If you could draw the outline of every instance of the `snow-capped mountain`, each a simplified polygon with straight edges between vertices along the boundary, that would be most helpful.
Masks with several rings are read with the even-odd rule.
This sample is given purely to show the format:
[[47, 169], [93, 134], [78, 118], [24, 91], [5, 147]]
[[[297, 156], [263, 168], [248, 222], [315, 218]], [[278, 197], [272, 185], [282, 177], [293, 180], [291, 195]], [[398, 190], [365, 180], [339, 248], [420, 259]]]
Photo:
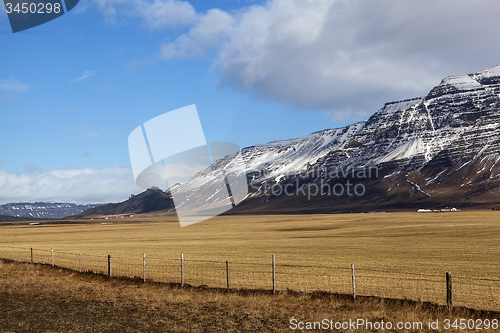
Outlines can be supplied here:
[[[320, 131], [303, 138], [273, 142], [242, 149], [251, 192], [246, 201], [236, 211], [257, 209], [267, 211], [293, 211], [298, 208], [315, 211], [356, 210], [370, 208], [458, 205], [462, 206], [500, 203], [500, 66], [473, 74], [452, 76], [444, 79], [424, 97], [388, 103], [366, 121], [341, 128]], [[207, 169], [182, 186], [189, 187], [189, 183], [209, 184], [218, 176], [221, 169], [230, 166], [229, 161], [234, 157], [230, 156], [217, 162], [214, 168]]]
[[82, 204], [68, 203], [46, 202], [22, 202], [18, 203], [14, 203], [0, 204], [0, 215], [7, 216], [37, 218], [57, 219], [78, 214], [88, 209], [100, 206], [100, 204]]
[[[175, 191], [185, 191], [187, 200], [202, 209], [210, 209], [209, 204], [201, 199], [221, 190], [219, 179], [231, 173], [241, 176], [246, 174], [249, 192], [244, 201], [226, 213], [293, 213], [386, 210], [424, 208], [441, 208], [445, 206], [474, 207], [497, 207], [500, 203], [500, 66], [474, 74], [451, 76], [444, 79], [424, 97], [387, 103], [367, 120], [341, 128], [319, 131], [302, 138], [272, 142], [242, 149], [241, 155], [228, 155], [183, 184], [177, 185]], [[174, 203], [168, 193], [160, 210], [164, 211]], [[104, 205], [99, 214], [116, 214], [111, 210], [107, 212]], [[242, 159], [244, 163], [234, 163]], [[212, 200], [211, 205], [218, 204]]]

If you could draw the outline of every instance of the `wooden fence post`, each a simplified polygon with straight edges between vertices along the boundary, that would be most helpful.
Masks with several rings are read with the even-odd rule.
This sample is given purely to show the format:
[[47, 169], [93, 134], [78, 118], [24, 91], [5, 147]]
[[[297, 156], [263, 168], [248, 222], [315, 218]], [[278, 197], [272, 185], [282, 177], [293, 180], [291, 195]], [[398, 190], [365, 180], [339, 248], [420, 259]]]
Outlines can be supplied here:
[[52, 263], [52, 267], [54, 267], [54, 253], [53, 249], [51, 249], [51, 253]]
[[184, 286], [184, 257], [182, 252], [181, 254], [181, 288], [185, 287]]
[[275, 262], [275, 255], [272, 255], [272, 278], [273, 290], [273, 294], [276, 294], [276, 285]]
[[230, 288], [229, 281], [229, 268], [228, 261], [226, 261], [226, 272], [227, 288], [228, 293]]
[[31, 248], [31, 263], [33, 263], [33, 248]]
[[79, 253], [79, 272], [82, 273], [82, 260], [81, 253]]
[[112, 266], [111, 255], [108, 255], [108, 277], [111, 278], [112, 276]]
[[356, 297], [355, 279], [355, 271], [354, 264], [351, 264], [352, 274], [352, 281], [353, 295], [353, 299], [357, 298]]
[[447, 304], [449, 308], [452, 308], [453, 306], [452, 293], [452, 277], [451, 272], [446, 272], [446, 279], [447, 297]]
[[144, 252], [143, 254], [143, 281], [145, 284], [146, 280], [146, 256]]

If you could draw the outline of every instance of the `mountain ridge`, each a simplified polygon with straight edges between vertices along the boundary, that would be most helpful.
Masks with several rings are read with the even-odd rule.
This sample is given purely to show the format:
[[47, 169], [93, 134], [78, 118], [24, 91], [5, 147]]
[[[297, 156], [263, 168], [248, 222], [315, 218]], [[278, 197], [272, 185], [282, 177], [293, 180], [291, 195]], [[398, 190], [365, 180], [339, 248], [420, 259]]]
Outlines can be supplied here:
[[[212, 184], [223, 172], [246, 173], [249, 186], [249, 194], [245, 200], [226, 214], [250, 213], [327, 212], [412, 209], [443, 206], [478, 207], [497, 206], [500, 201], [500, 65], [477, 73], [449, 76], [432, 88], [426, 96], [385, 103], [383, 107], [366, 120], [339, 128], [318, 131], [301, 138], [276, 141], [243, 148], [241, 152], [246, 170], [230, 169], [235, 156], [226, 156], [178, 187], [193, 195], [192, 199], [198, 200], [192, 189]], [[377, 177], [360, 177], [345, 170], [365, 170], [376, 167]], [[349, 185], [358, 186], [358, 193], [363, 187], [363, 196], [349, 195]], [[321, 194], [305, 195], [304, 186], [309, 190], [321, 187]], [[334, 170], [341, 171], [340, 176], [330, 177]], [[289, 190], [300, 195], [288, 195], [283, 189]], [[330, 188], [330, 194], [324, 194], [323, 188]], [[335, 195], [331, 194], [333, 188], [338, 190]], [[338, 196], [342, 185], [344, 191]]]

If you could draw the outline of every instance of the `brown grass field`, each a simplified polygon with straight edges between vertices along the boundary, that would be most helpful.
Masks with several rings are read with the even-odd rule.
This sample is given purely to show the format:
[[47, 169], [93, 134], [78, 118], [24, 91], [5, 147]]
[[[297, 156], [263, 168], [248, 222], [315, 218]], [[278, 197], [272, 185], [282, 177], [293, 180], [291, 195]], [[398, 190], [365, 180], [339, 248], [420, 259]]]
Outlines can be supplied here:
[[[54, 249], [56, 265], [78, 269], [78, 253], [82, 253], [83, 270], [106, 271], [107, 254], [113, 256], [113, 275], [142, 276], [142, 253], [147, 253], [147, 280], [179, 282], [180, 252], [185, 256], [185, 283], [196, 286], [225, 287], [225, 260], [230, 262], [231, 288], [271, 290], [271, 255], [276, 255], [277, 290], [327, 291], [346, 295], [352, 291], [350, 265], [354, 262], [356, 269], [356, 287], [358, 295], [389, 297], [442, 304], [446, 303], [445, 272], [450, 271], [453, 275], [454, 304], [482, 310], [500, 310], [500, 245], [500, 214], [494, 211], [467, 211], [447, 213], [408, 213], [262, 216], [221, 216], [181, 229], [174, 218], [147, 217], [113, 220], [114, 224], [101, 225], [104, 220], [83, 221], [77, 224], [47, 224], [32, 226], [22, 223], [0, 226], [0, 257], [28, 261], [30, 254], [27, 249], [34, 248], [34, 261], [50, 263], [50, 248]], [[428, 310], [414, 305], [380, 308], [380, 300], [369, 298], [352, 303], [343, 296], [320, 298], [282, 294], [276, 296], [256, 294], [246, 295], [201, 291], [185, 294], [175, 289], [169, 289], [163, 297], [190, 299], [157, 306], [166, 311], [174, 303], [183, 308], [198, 309], [198, 314], [190, 311], [183, 320], [180, 312], [160, 330], [157, 323], [153, 331], [168, 331], [176, 322], [183, 323], [170, 331], [207, 331], [207, 327], [240, 331], [257, 331], [246, 327], [255, 327], [257, 321], [269, 331], [287, 330], [291, 316], [308, 320], [320, 314], [331, 314], [327, 318], [357, 318], [360, 314], [370, 318], [394, 318], [405, 319], [429, 317], [444, 318], [442, 310]], [[148, 297], [137, 290], [160, 288], [147, 284], [139, 288], [118, 280], [103, 282], [89, 281], [86, 275], [64, 276], [68, 306], [85, 296], [81, 293], [71, 294], [79, 284], [104, 290], [103, 283], [117, 287], [103, 293], [103, 297], [116, 297], [123, 283], [130, 289], [124, 302], [131, 308], [143, 306], [134, 302], [141, 297]], [[217, 319], [203, 312], [208, 306], [203, 302], [209, 302], [222, 313], [235, 311], [236, 321], [215, 324]], [[15, 270], [20, 278], [28, 271], [33, 286], [37, 284], [38, 276], [47, 277], [49, 273], [23, 266]], [[41, 279], [40, 288], [25, 291], [50, 296], [45, 291], [53, 288], [51, 279]], [[113, 302], [100, 301], [105, 308], [109, 305], [119, 312]], [[267, 312], [254, 315], [260, 306]], [[146, 325], [138, 317], [135, 325]], [[83, 325], [73, 331], [85, 331]], [[200, 304], [194, 304], [195, 298], [200, 298]], [[148, 331], [147, 326], [141, 326], [143, 331]], [[132, 290], [140, 293], [134, 296]]]
[[[483, 323], [482, 329], [470, 331], [495, 332], [499, 329], [492, 329], [492, 319], [499, 318], [500, 313], [485, 312], [462, 309], [449, 310], [445, 307], [439, 307], [428, 304], [407, 301], [387, 300], [371, 297], [359, 297], [355, 300], [345, 296], [333, 295], [282, 293], [276, 294], [236, 291], [228, 293], [220, 290], [189, 288], [183, 289], [173, 286], [145, 283], [135, 280], [112, 279], [90, 274], [81, 274], [48, 266], [0, 262], [0, 332], [222, 332], [291, 332], [291, 320], [295, 319], [304, 323], [330, 321], [342, 323], [364, 319], [365, 323], [355, 329], [340, 330], [350, 332], [378, 331], [431, 332], [458, 332], [454, 329], [445, 330], [446, 320], [454, 321], [467, 318], [476, 324]], [[366, 322], [378, 323], [404, 324], [412, 328], [400, 330], [366, 330]], [[429, 321], [439, 323], [439, 329], [428, 329]]]

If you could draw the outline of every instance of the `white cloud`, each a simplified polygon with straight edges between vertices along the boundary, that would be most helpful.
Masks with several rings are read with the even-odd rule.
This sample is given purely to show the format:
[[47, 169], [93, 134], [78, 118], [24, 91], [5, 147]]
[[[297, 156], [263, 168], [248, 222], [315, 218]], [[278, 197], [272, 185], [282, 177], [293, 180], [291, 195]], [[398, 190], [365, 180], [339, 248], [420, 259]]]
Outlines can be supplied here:
[[187, 1], [169, 0], [92, 0], [98, 9], [105, 15], [108, 21], [116, 23], [130, 18], [137, 18], [142, 20], [144, 25], [153, 30], [168, 27], [173, 27], [192, 24], [196, 19], [196, 13], [194, 9]]
[[201, 16], [196, 25], [186, 34], [180, 36], [172, 43], [163, 45], [161, 49], [162, 56], [166, 59], [175, 58], [189, 58], [195, 56], [204, 56], [208, 51], [215, 50], [220, 48], [224, 39], [228, 37], [235, 22], [234, 18], [227, 13], [218, 9], [212, 9], [205, 15]]
[[188, 2], [182, 1], [175, 1], [171, 0], [169, 1], [155, 0], [151, 2], [147, 1], [137, 1], [138, 14], [143, 17], [147, 26], [152, 29], [158, 29], [166, 27], [173, 27], [179, 25], [185, 25], [194, 21], [195, 17], [195, 10]]
[[84, 71], [82, 75], [80, 77], [73, 79], [70, 83], [87, 79], [88, 78], [97, 74], [95, 71]]
[[0, 89], [5, 90], [11, 92], [22, 92], [27, 90], [30, 88], [34, 88], [31, 86], [23, 83], [17, 80], [10, 80], [0, 79]]
[[[211, 49], [217, 52], [215, 66], [220, 72], [220, 85], [254, 93], [261, 98], [326, 112], [336, 118], [365, 117], [377, 110], [386, 101], [422, 96], [446, 75], [468, 73], [499, 64], [500, 44], [496, 42], [500, 9], [497, 2], [489, 0], [467, 1], [445, 0], [400, 1], [384, 0], [373, 1], [351, 0], [271, 0], [260, 6], [250, 6], [232, 14], [213, 10], [199, 16], [190, 31], [160, 48], [165, 59], [178, 58], [182, 59], [206, 54]], [[220, 20], [209, 20], [216, 17]]]
[[108, 167], [99, 169], [81, 168], [54, 170], [41, 173], [36, 170], [19, 174], [10, 173], [4, 169], [0, 169], [0, 203], [27, 201], [55, 201], [84, 203], [89, 202], [101, 203], [110, 202], [119, 202], [127, 199], [130, 194], [134, 194], [144, 191], [135, 185], [131, 169], [126, 167]]

